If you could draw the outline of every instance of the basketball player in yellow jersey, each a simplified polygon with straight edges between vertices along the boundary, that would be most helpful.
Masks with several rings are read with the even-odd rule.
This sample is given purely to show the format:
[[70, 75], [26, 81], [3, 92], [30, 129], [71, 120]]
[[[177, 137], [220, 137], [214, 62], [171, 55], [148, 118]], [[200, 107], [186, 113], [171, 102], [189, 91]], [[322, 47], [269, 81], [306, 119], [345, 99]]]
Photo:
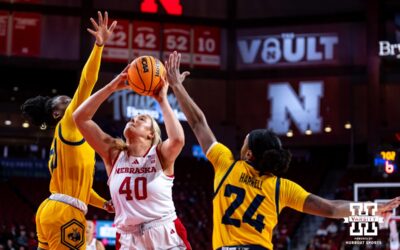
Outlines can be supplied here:
[[[165, 63], [168, 81], [195, 135], [207, 157], [213, 165], [215, 173], [214, 182], [213, 219], [213, 235], [212, 240], [214, 249], [245, 250], [273, 250], [272, 237], [272, 231], [276, 224], [279, 213], [285, 207], [290, 207], [298, 211], [320, 216], [334, 218], [341, 218], [351, 215], [349, 201], [335, 200], [328, 200], [306, 192], [301, 186], [289, 180], [280, 177], [288, 168], [291, 156], [289, 151], [283, 149], [279, 138], [272, 132], [265, 129], [252, 130], [245, 138], [241, 151], [241, 157], [240, 161], [235, 161], [232, 152], [222, 144], [217, 142], [209, 126], [203, 113], [190, 97], [182, 84], [189, 72], [179, 73], [180, 55], [174, 52]], [[379, 207], [378, 213], [389, 211], [400, 204], [400, 196]]]
[[50, 157], [48, 166], [51, 174], [50, 187], [51, 196], [40, 205], [36, 215], [37, 232], [39, 244], [38, 249], [86, 249], [85, 230], [86, 223], [85, 216], [88, 204], [108, 210], [112, 209], [107, 202], [96, 193], [92, 188], [95, 160], [95, 152], [85, 141], [73, 121], [72, 114], [82, 102], [89, 97], [97, 80], [103, 47], [105, 43], [111, 35], [116, 25], [115, 20], [108, 29], [108, 15], [105, 11], [104, 20], [102, 14], [98, 11], [98, 24], [91, 18], [94, 30], [87, 30], [97, 39], [89, 59], [83, 69], [79, 85], [72, 99], [66, 96], [57, 96], [53, 98], [39, 96], [27, 100], [21, 107], [24, 114], [29, 117], [34, 124], [42, 126], [49, 126], [56, 125], [50, 153]]

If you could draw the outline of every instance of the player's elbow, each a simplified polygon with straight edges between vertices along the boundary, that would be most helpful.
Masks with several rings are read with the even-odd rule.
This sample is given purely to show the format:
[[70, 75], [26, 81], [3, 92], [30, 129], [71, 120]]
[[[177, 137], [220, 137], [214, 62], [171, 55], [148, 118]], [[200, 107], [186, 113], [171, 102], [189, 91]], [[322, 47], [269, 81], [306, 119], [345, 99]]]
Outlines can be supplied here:
[[84, 120], [83, 117], [82, 112], [78, 109], [79, 110], [74, 111], [72, 115], [72, 117], [75, 123], [78, 127], [82, 124]]
[[178, 136], [174, 138], [169, 138], [173, 147], [178, 148], [183, 148], [185, 143], [185, 139], [184, 136]]
[[84, 84], [93, 85], [97, 82], [98, 78], [98, 75], [95, 70], [92, 69], [91, 71], [86, 65], [82, 72], [81, 80]]
[[202, 130], [206, 127], [208, 126], [207, 121], [204, 115], [204, 114], [197, 116], [196, 119], [194, 119], [193, 123], [190, 124], [191, 128], [192, 126], [193, 131], [197, 131]]
[[305, 202], [303, 207], [303, 211], [309, 214], [325, 217], [332, 218], [336, 218], [338, 213], [338, 210], [334, 203], [331, 201], [312, 194], [310, 194], [307, 198]]
[[93, 86], [97, 81], [98, 77], [97, 79], [97, 76], [91, 76], [87, 75], [89, 76], [85, 76], [85, 80], [86, 80], [85, 82]]

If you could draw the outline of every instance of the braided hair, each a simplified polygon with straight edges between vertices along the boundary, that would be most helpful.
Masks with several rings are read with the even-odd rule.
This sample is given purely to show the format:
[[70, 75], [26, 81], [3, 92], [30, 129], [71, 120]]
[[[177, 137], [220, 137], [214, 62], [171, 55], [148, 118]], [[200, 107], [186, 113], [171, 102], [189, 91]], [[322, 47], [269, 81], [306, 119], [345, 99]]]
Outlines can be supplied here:
[[264, 175], [270, 173], [279, 176], [283, 175], [288, 170], [291, 159], [291, 153], [287, 150], [282, 148], [281, 142], [277, 135], [271, 131], [266, 129], [257, 129], [249, 132], [248, 143], [249, 149], [251, 150], [254, 157], [254, 159], [252, 162], [256, 170], [260, 171], [260, 175]]
[[21, 109], [23, 116], [28, 118], [31, 122], [33, 124], [37, 126], [42, 126], [46, 127], [48, 126], [52, 126], [56, 124], [56, 120], [53, 118], [52, 113], [53, 106], [52, 104], [53, 98], [41, 96], [37, 96], [27, 100], [21, 105]]

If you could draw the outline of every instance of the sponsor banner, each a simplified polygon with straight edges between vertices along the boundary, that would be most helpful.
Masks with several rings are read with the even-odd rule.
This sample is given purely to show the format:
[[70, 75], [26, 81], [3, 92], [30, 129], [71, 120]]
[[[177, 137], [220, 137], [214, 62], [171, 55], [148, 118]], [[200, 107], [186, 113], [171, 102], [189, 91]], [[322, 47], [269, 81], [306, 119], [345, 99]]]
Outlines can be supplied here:
[[237, 69], [267, 68], [276, 67], [284, 67], [322, 65], [360, 65], [365, 64], [366, 54], [365, 28], [359, 24], [348, 23], [348, 24], [299, 26], [287, 27], [237, 30]]
[[[157, 101], [153, 98], [149, 96], [143, 96], [136, 93], [130, 90], [124, 90], [113, 93], [108, 99], [108, 102], [112, 103], [113, 113], [113, 117], [114, 121], [119, 121], [123, 120], [125, 121], [140, 114], [147, 114], [151, 116], [160, 123], [164, 122], [161, 109]], [[167, 98], [176, 117], [181, 121], [186, 121], [186, 117], [181, 110], [175, 96], [172, 94], [168, 94]]]

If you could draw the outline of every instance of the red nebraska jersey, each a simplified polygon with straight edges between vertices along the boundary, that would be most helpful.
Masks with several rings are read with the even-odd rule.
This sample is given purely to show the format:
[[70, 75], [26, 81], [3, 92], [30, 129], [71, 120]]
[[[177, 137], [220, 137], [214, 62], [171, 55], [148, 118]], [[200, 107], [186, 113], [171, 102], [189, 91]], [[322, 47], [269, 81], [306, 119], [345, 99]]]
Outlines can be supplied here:
[[115, 224], [118, 229], [125, 230], [131, 226], [137, 225], [146, 222], [161, 218], [175, 212], [175, 209], [172, 197], [173, 177], [166, 176], [163, 171], [157, 152], [157, 147], [155, 144], [144, 157], [140, 157], [128, 156], [126, 151], [121, 151], [114, 165], [108, 181], [109, 186], [112, 199], [115, 209]]

